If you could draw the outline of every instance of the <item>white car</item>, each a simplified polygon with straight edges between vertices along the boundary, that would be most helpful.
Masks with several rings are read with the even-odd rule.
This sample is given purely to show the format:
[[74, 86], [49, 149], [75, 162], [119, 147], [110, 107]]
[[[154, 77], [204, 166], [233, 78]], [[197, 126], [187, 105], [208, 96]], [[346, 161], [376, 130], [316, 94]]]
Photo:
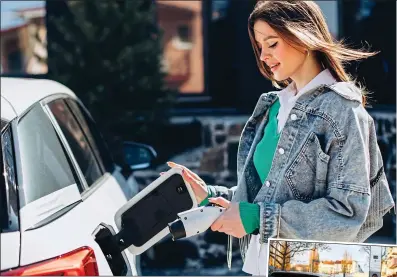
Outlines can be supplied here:
[[[124, 251], [118, 255], [108, 255], [106, 242], [98, 240], [107, 232], [117, 232], [114, 216], [118, 209], [139, 191], [133, 176], [124, 177], [119, 166], [114, 163], [101, 136], [95, 127], [95, 123], [85, 108], [73, 92], [63, 85], [55, 81], [39, 79], [5, 78], [1, 77], [1, 125], [2, 147], [1, 167], [4, 173], [0, 183], [0, 275], [131, 275], [140, 275], [136, 257], [128, 251]], [[150, 146], [131, 143], [125, 143], [126, 162], [133, 168], [142, 169], [149, 166], [156, 154]], [[101, 229], [99, 225], [108, 227]]]

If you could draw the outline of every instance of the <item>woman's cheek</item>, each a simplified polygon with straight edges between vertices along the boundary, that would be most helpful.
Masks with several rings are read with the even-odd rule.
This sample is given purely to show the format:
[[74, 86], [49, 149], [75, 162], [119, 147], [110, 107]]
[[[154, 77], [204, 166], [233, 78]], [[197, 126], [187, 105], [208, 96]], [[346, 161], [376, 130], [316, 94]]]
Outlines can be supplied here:
[[278, 62], [282, 63], [284, 59], [285, 53], [286, 55], [285, 47], [280, 43], [278, 43], [282, 45], [280, 45], [276, 46], [276, 47], [273, 52], [273, 55]]

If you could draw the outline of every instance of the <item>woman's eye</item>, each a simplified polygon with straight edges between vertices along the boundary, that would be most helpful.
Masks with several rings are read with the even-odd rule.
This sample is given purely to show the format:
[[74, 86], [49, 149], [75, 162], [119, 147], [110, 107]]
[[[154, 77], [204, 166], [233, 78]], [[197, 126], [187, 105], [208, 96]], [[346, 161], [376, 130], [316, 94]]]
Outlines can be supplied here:
[[273, 48], [277, 46], [276, 45], [279, 43], [277, 42], [273, 43], [273, 44], [269, 46], [269, 48]]

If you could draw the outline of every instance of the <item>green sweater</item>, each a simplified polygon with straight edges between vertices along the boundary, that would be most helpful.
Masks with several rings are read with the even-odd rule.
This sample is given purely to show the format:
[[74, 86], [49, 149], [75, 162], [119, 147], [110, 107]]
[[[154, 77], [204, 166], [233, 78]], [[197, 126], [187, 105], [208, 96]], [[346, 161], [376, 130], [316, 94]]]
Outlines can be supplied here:
[[[253, 159], [254, 164], [263, 185], [271, 168], [273, 158], [279, 139], [277, 115], [279, 110], [280, 104], [278, 99], [271, 107], [269, 113], [269, 120], [264, 129], [264, 133], [263, 137], [256, 147]], [[259, 228], [260, 218], [260, 209], [258, 204], [256, 204], [245, 202], [240, 202], [239, 207], [241, 220], [245, 230], [248, 234], [252, 233]], [[208, 190], [208, 197], [200, 203], [200, 206], [208, 204], [208, 198], [215, 196], [215, 189], [211, 186], [207, 186]]]

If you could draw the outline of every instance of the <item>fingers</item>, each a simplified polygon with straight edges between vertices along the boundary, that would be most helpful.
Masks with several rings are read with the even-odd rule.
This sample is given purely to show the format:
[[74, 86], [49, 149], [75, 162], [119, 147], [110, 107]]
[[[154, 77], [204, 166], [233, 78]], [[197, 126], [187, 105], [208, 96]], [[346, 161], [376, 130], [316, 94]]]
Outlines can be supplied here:
[[[194, 180], [194, 178], [192, 178], [192, 177], [189, 173], [189, 172], [184, 169], [182, 169], [182, 173], [183, 177], [186, 177], [184, 178]], [[160, 172], [160, 175], [162, 175], [166, 173], [167, 172]]]
[[[182, 175], [187, 179], [195, 180], [194, 179], [194, 178], [195, 177], [191, 176], [191, 172], [189, 173], [188, 169], [187, 171], [185, 167], [181, 166], [177, 165], [179, 166], [175, 166], [182, 169]], [[167, 172], [160, 172], [160, 175], [162, 175], [166, 173]]]
[[167, 161], [167, 165], [168, 165], [172, 168], [178, 168], [183, 169], [187, 171], [194, 177], [198, 179], [199, 179], [199, 176], [195, 173], [186, 167], [182, 165], [174, 163], [174, 162], [169, 161], [168, 163]]
[[187, 181], [190, 185], [195, 186], [199, 185], [198, 183], [197, 185], [197, 180], [196, 180], [193, 178], [192, 177], [186, 170], [183, 170], [182, 173], [182, 175], [186, 182]]
[[233, 229], [228, 228], [222, 225], [217, 231], [220, 232], [227, 233], [225, 234], [231, 235], [233, 233]]
[[[198, 183], [198, 181], [193, 178], [184, 168], [182, 171], [182, 176], [186, 182], [187, 182], [193, 187], [197, 187], [197, 186], [201, 187]], [[165, 172], [160, 172], [160, 176], [161, 175], [165, 174]]]
[[183, 169], [182, 171], [182, 175], [187, 178], [191, 180], [195, 180], [197, 183], [197, 179], [196, 181], [195, 179], [187, 170]]
[[236, 233], [234, 229], [229, 226], [224, 220], [218, 220], [220, 221], [215, 221], [211, 227], [212, 232], [213, 231], [222, 232], [228, 235], [230, 235], [234, 237], [241, 238], [242, 236]]
[[169, 162], [171, 161], [167, 162], [167, 165], [171, 167], [172, 168], [176, 168], [185, 169], [186, 167], [182, 165], [174, 163], [175, 162]]
[[216, 204], [222, 207], [227, 208], [230, 206], [230, 201], [229, 201], [222, 197], [218, 197], [214, 198], [208, 198], [209, 202]]
[[[198, 181], [194, 179], [188, 171], [186, 171], [183, 167], [182, 171], [182, 175], [184, 178], [184, 179], [190, 183], [194, 182], [195, 183]], [[162, 175], [166, 173], [167, 172], [160, 172], [160, 175]]]
[[211, 226], [211, 230], [213, 231], [217, 231], [222, 227], [223, 223], [223, 215], [219, 216], [221, 217], [218, 217], [217, 221], [216, 219], [215, 221]]

